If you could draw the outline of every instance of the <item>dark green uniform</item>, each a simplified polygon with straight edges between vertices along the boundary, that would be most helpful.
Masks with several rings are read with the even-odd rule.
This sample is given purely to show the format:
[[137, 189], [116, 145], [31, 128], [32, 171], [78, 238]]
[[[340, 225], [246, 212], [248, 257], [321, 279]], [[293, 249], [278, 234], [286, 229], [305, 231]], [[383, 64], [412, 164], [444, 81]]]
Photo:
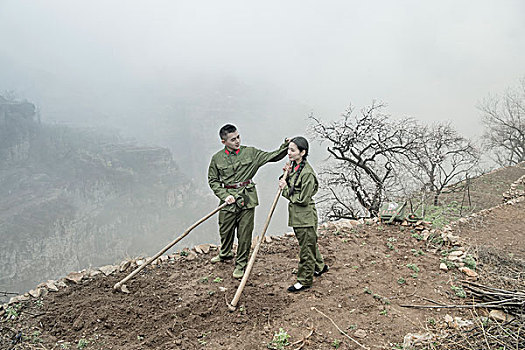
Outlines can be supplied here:
[[208, 170], [208, 184], [220, 201], [221, 205], [230, 194], [236, 198], [236, 203], [227, 206], [219, 212], [219, 230], [221, 241], [220, 257], [225, 258], [231, 255], [235, 232], [237, 230], [238, 245], [236, 263], [237, 268], [244, 269], [247, 264], [251, 246], [255, 207], [259, 204], [255, 183], [251, 182], [238, 188], [228, 188], [224, 187], [246, 182], [253, 179], [260, 167], [269, 162], [275, 162], [284, 158], [287, 153], [288, 141], [281, 145], [279, 149], [272, 152], [266, 152], [253, 147], [241, 146], [239, 152], [228, 152], [226, 148], [213, 155]]
[[[282, 191], [282, 195], [289, 200], [288, 210], [289, 214], [288, 225], [292, 227], [298, 240], [300, 247], [300, 258], [297, 276], [297, 281], [305, 286], [312, 286], [314, 271], [322, 271], [324, 267], [324, 263], [323, 258], [319, 252], [317, 242], [317, 230], [318, 218], [315, 203], [312, 197], [318, 192], [318, 181], [314, 171], [307, 161], [299, 175], [297, 170], [292, 169], [288, 177], [288, 185], [295, 183], [294, 192], [290, 197], [290, 186], [286, 186]], [[299, 178], [295, 181], [298, 174]]]

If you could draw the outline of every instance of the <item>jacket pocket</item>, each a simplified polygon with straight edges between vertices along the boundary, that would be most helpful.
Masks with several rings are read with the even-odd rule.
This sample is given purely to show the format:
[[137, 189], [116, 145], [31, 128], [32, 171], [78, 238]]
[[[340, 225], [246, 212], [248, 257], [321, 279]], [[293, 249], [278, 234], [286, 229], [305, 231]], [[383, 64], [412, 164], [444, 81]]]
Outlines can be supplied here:
[[313, 207], [309, 205], [305, 206], [301, 206], [290, 203], [289, 208], [289, 225], [293, 227], [300, 227], [315, 226], [317, 223], [317, 217], [315, 211]]

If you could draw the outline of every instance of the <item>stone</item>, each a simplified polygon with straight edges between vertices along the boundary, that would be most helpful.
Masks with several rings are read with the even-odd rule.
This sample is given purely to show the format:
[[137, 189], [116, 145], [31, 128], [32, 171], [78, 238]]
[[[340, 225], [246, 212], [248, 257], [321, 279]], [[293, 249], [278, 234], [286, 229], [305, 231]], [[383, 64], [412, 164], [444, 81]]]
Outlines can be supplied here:
[[285, 235], [285, 236], [290, 237], [294, 237], [295, 235], [295, 233], [293, 232], [287, 232]]
[[76, 284], [79, 284], [84, 277], [84, 275], [83, 273], [75, 272], [71, 272], [64, 278], [67, 280], [72, 282]]
[[201, 253], [208, 254], [210, 252], [211, 246], [210, 244], [201, 244], [195, 247], [199, 247], [199, 249], [203, 252]]
[[169, 256], [165, 255], [160, 256], [159, 258], [161, 262], [165, 262], [169, 260]]
[[54, 292], [58, 292], [58, 289], [56, 285], [55, 286], [55, 281], [49, 280], [51, 281], [46, 282], [45, 285], [48, 290]]
[[267, 243], [271, 243], [272, 242], [272, 238], [269, 236], [265, 236], [265, 242]]
[[508, 315], [504, 312], [503, 311], [494, 309], [495, 310], [491, 310], [489, 314], [489, 317], [497, 321], [505, 322], [509, 320], [510, 320], [511, 316]]
[[124, 293], [129, 294], [130, 292], [126, 285], [122, 285], [120, 288], [120, 290]]
[[474, 324], [473, 321], [469, 320], [464, 320], [460, 317], [454, 317], [454, 323], [455, 327], [459, 328], [463, 328], [472, 326]]
[[449, 327], [452, 327], [454, 323], [454, 321], [453, 317], [448, 314], [447, 313], [444, 317], [444, 321], [446, 322]]
[[90, 277], [94, 277], [102, 273], [98, 270], [89, 269], [87, 272], [87, 275]]
[[448, 268], [446, 264], [444, 263], [440, 263], [440, 267], [439, 265], [440, 270], [447, 271], [448, 271]]
[[33, 298], [39, 298], [41, 296], [42, 292], [42, 288], [36, 288], [38, 289], [30, 290], [29, 293]]
[[126, 271], [131, 265], [131, 261], [127, 260], [123, 261], [122, 261], [119, 267], [119, 271], [122, 272]]
[[26, 301], [30, 299], [30, 297], [28, 293], [27, 293], [23, 295], [20, 295], [10, 298], [9, 304], [17, 303], [19, 302]]
[[450, 252], [448, 256], [451, 257], [449, 256], [454, 256], [458, 257], [462, 255], [463, 255], [463, 251], [457, 250]]
[[358, 329], [354, 334], [357, 338], [365, 338], [367, 335], [366, 331], [362, 329]]
[[413, 349], [418, 345], [424, 344], [424, 343], [429, 341], [433, 339], [431, 333], [426, 333], [421, 334], [415, 333], [409, 333], [405, 335], [403, 342], [403, 349]]
[[195, 252], [198, 254], [203, 254], [203, 252], [201, 248], [197, 245], [197, 246], [194, 247]]
[[136, 263], [137, 266], [140, 266], [146, 263], [146, 259], [137, 259], [135, 263]]
[[221, 286], [220, 288], [219, 286], [219, 290], [222, 292], [226, 292], [227, 288]]
[[55, 284], [57, 287], [62, 288], [67, 288], [68, 286], [63, 279], [60, 280], [55, 283]]
[[117, 269], [117, 267], [112, 265], [107, 265], [99, 268], [100, 271], [106, 276], [108, 276], [115, 272]]
[[186, 260], [192, 261], [192, 260], [196, 259], [197, 256], [195, 252], [191, 251], [191, 253], [190, 251], [186, 257]]
[[474, 271], [467, 267], [461, 267], [459, 270], [465, 274], [470, 277], [476, 278], [480, 275]]

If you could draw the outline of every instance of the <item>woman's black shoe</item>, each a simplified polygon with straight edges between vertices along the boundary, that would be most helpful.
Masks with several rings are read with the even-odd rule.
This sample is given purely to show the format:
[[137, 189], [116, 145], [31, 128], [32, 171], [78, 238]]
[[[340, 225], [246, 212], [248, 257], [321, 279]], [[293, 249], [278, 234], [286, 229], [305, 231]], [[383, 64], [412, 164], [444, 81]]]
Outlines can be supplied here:
[[314, 276], [318, 277], [320, 276], [329, 270], [329, 267], [326, 263], [321, 271], [314, 271]]
[[291, 286], [287, 288], [288, 292], [292, 292], [293, 293], [308, 289], [311, 286], [307, 286], [301, 285], [302, 286], [298, 288], [294, 285]]

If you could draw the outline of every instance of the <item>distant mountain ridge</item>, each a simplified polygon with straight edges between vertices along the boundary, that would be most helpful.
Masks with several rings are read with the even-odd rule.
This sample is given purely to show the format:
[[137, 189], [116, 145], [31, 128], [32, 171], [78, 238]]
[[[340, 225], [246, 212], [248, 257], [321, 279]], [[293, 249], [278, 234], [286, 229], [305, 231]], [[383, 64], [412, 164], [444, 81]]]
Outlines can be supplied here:
[[22, 291], [38, 283], [87, 266], [111, 263], [130, 255], [151, 254], [159, 246], [170, 240], [174, 232], [188, 226], [195, 215], [187, 215], [203, 204], [200, 193], [190, 189], [191, 181], [180, 171], [167, 148], [139, 146], [116, 136], [91, 129], [80, 129], [42, 124], [38, 120], [35, 106], [28, 102], [12, 101], [0, 96], [0, 261], [0, 290]]

